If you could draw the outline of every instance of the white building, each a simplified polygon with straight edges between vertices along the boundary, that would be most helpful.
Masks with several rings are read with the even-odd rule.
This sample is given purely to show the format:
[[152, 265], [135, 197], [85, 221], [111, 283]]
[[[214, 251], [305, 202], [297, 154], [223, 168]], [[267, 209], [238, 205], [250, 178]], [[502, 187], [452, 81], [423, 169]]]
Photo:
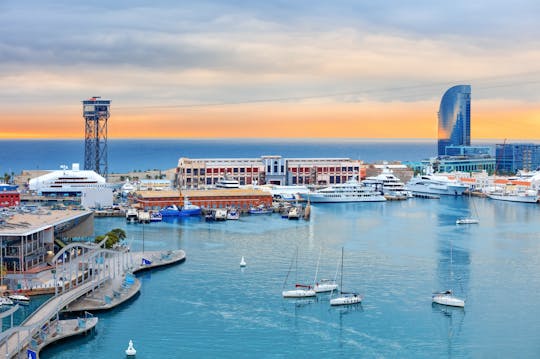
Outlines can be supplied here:
[[106, 183], [106, 179], [93, 171], [85, 170], [79, 170], [79, 163], [74, 163], [71, 170], [67, 170], [67, 166], [61, 166], [62, 170], [52, 171], [44, 175], [34, 178], [29, 181], [29, 190], [45, 197], [57, 198], [58, 197], [72, 197], [80, 199], [80, 204], [86, 208], [98, 208], [109, 207], [113, 205], [113, 196], [112, 187]]

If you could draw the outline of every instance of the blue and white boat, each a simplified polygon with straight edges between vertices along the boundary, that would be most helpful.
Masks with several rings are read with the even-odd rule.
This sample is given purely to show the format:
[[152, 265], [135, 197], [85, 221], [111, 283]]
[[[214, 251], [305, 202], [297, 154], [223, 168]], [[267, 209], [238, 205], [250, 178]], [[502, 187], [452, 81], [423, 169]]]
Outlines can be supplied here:
[[164, 217], [173, 217], [192, 216], [201, 215], [201, 209], [199, 206], [191, 204], [186, 196], [184, 203], [184, 207], [180, 208], [173, 204], [159, 211], [160, 214]]
[[150, 215], [150, 221], [153, 222], [158, 222], [162, 221], [162, 214], [159, 212], [152, 212]]
[[256, 214], [254, 215], [261, 214], [272, 214], [273, 212], [272, 208], [268, 208], [263, 205], [260, 205], [256, 207], [251, 207], [249, 210], [249, 214]]

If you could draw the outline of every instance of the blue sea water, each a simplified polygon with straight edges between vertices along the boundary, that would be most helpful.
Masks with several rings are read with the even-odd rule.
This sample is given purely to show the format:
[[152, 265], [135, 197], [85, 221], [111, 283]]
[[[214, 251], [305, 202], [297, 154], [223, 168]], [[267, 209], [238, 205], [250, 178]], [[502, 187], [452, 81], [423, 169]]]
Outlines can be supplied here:
[[[435, 155], [437, 143], [433, 140], [364, 140], [360, 139], [324, 140], [309, 139], [289, 140], [256, 140], [240, 139], [200, 140], [108, 140], [108, 164], [110, 173], [123, 173], [134, 170], [160, 169], [162, 170], [176, 167], [180, 157], [203, 158], [225, 158], [229, 157], [252, 158], [268, 155], [281, 155], [285, 157], [346, 157], [371, 162], [384, 160], [417, 161]], [[0, 140], [0, 173], [19, 173], [24, 169], [37, 169], [46, 170], [57, 169], [64, 164], [80, 163], [82, 168], [84, 164], [84, 140]]]
[[[135, 300], [109, 312], [98, 314], [100, 321], [93, 335], [55, 345], [42, 352], [41, 358], [123, 358], [129, 339], [134, 341], [138, 359], [161, 358], [350, 358], [529, 358], [540, 357], [540, 305], [540, 236], [539, 207], [535, 205], [503, 202], [480, 198], [444, 197], [439, 200], [414, 199], [394, 202], [314, 205], [310, 221], [289, 221], [278, 216], [246, 216], [237, 221], [207, 223], [198, 218], [142, 225], [126, 224], [123, 218], [95, 219], [96, 235], [116, 227], [125, 228], [133, 250], [153, 250], [182, 248], [188, 253], [186, 263], [142, 275], [142, 293]], [[365, 296], [362, 305], [343, 308], [330, 308], [328, 295], [321, 295], [315, 300], [284, 300], [281, 293], [295, 250], [299, 249], [298, 271], [291, 271], [286, 288], [295, 280], [309, 282], [314, 280], [317, 259], [322, 249], [319, 277], [334, 278], [343, 246], [345, 254], [343, 284], [345, 290], [357, 290]], [[442, 307], [431, 303], [431, 291], [450, 289], [467, 300], [465, 309]], [[481, 224], [457, 226], [455, 220], [475, 211]], [[238, 267], [242, 255], [248, 263], [245, 269]]]

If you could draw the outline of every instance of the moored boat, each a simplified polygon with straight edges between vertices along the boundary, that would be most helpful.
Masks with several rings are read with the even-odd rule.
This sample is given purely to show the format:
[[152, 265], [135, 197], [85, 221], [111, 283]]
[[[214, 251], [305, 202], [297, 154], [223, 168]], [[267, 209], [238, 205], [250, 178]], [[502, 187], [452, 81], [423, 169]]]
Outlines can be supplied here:
[[18, 302], [24, 304], [28, 304], [30, 301], [30, 297], [20, 294], [11, 294], [13, 295], [9, 295], [8, 298], [15, 302]]
[[495, 200], [526, 203], [537, 203], [539, 200], [539, 196], [536, 191], [528, 190], [529, 191], [513, 192], [495, 192], [488, 194], [488, 197]]
[[355, 202], [373, 202], [386, 201], [386, 199], [380, 192], [376, 191], [373, 187], [365, 185], [359, 182], [354, 177], [345, 183], [337, 184], [318, 190], [307, 193], [308, 194], [302, 193], [300, 195], [303, 199], [308, 200], [312, 203], [332, 203]]
[[256, 214], [254, 215], [261, 214], [269, 214], [273, 213], [273, 212], [272, 208], [267, 208], [263, 205], [260, 205], [256, 207], [251, 207], [249, 210], [249, 214]]

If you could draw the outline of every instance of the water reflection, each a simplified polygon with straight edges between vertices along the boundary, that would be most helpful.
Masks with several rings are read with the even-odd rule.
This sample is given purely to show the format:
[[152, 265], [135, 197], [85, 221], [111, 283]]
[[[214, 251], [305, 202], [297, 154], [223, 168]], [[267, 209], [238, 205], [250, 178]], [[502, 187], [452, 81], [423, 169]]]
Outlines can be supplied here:
[[454, 340], [458, 339], [461, 333], [462, 328], [465, 316], [465, 310], [462, 308], [445, 306], [440, 304], [432, 303], [432, 309], [433, 313], [442, 315], [442, 329], [443, 333], [446, 337], [447, 345], [447, 357], [449, 358], [453, 357], [455, 353]]

